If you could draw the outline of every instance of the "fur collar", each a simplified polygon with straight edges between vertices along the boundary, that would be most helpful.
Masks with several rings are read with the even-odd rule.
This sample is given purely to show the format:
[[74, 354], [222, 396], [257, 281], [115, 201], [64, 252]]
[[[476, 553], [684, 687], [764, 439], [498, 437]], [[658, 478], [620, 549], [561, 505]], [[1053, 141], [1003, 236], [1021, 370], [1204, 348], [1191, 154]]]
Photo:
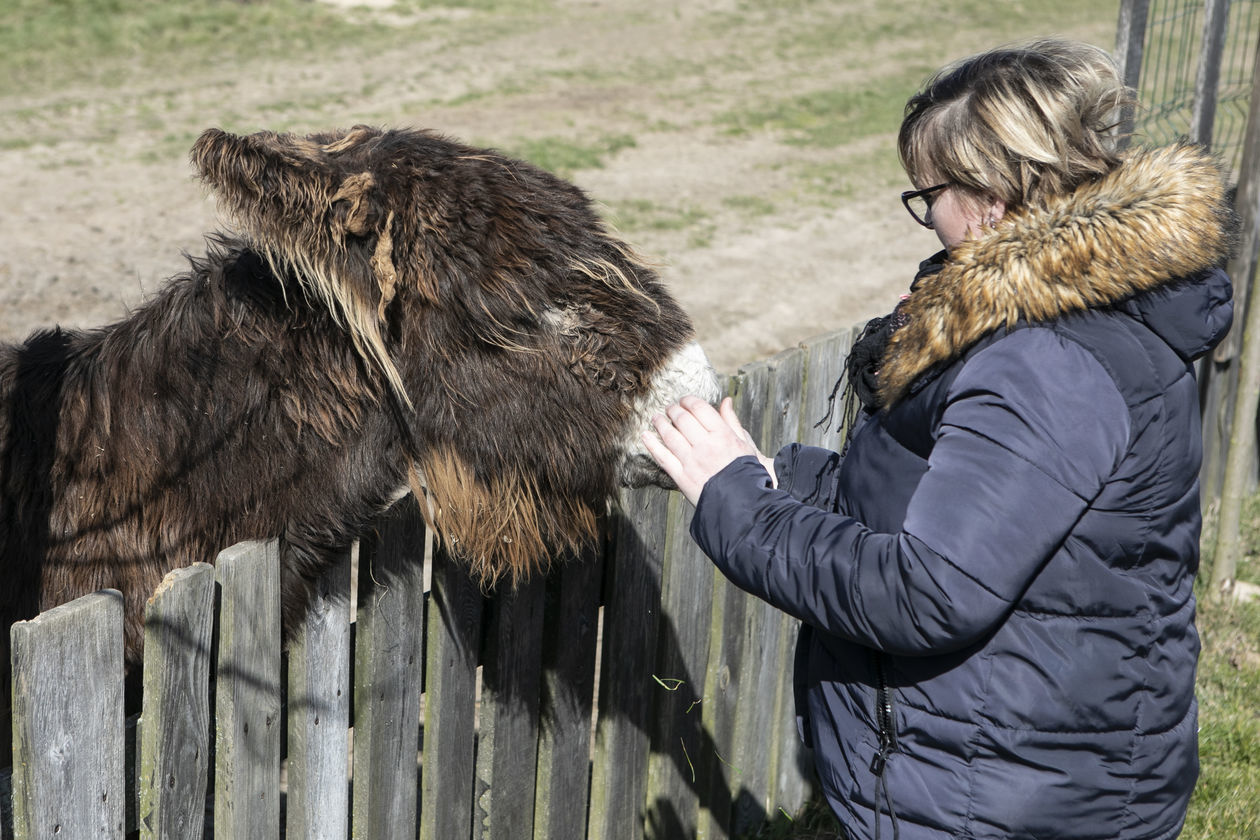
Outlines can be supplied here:
[[917, 377], [935, 365], [956, 358], [987, 334], [1023, 321], [1044, 322], [1075, 311], [1111, 305], [1222, 262], [1233, 243], [1233, 223], [1224, 174], [1218, 162], [1199, 147], [1181, 144], [1162, 148], [1134, 150], [1116, 170], [1038, 208], [1024, 208], [1007, 214], [993, 231], [955, 246], [941, 272], [924, 278], [902, 306], [909, 322], [892, 335], [880, 371], [880, 395], [883, 406], [893, 406]]

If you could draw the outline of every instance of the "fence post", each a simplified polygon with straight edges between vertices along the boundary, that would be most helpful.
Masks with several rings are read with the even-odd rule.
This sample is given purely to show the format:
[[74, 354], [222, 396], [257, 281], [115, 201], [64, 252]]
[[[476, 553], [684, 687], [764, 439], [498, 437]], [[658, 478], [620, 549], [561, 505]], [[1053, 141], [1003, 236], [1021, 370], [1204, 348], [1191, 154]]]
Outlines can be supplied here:
[[[739, 685], [735, 731], [740, 745], [732, 759], [738, 769], [740, 785], [732, 811], [732, 833], [740, 836], [755, 829], [770, 817], [775, 802], [782, 727], [777, 725], [786, 708], [782, 676], [792, 670], [792, 657], [788, 646], [795, 637], [785, 615], [774, 606], [741, 592], [740, 596], [746, 598], [742, 630], [744, 637], [742, 649], [745, 674]], [[746, 369], [745, 387], [739, 395], [738, 412], [761, 449], [771, 454], [788, 438], [795, 438], [799, 430], [805, 355], [801, 349], [792, 349]]]
[[586, 809], [573, 803], [586, 803], [589, 798], [590, 728], [593, 717], [593, 695], [597, 650], [600, 594], [604, 553], [601, 545], [588, 547], [579, 557], [568, 559], [547, 581], [547, 609], [544, 617], [542, 715], [538, 752], [538, 778], [535, 799], [534, 840], [559, 840], [585, 837]]
[[542, 669], [543, 610], [545, 599], [545, 582], [539, 573], [516, 585], [504, 581], [489, 604], [484, 658], [477, 765], [476, 800], [473, 840], [518, 840], [535, 836], [534, 807], [536, 794]]
[[13, 789], [15, 838], [88, 837], [123, 838], [125, 829], [122, 598], [119, 592], [110, 590], [83, 597], [12, 626], [14, 761]]
[[1226, 26], [1229, 14], [1229, 0], [1206, 0], [1202, 45], [1199, 60], [1190, 132], [1190, 139], [1207, 147], [1212, 145], [1219, 81], [1223, 57]]
[[286, 802], [286, 836], [311, 840], [344, 840], [348, 829], [350, 807], [348, 774], [351, 685], [350, 680], [350, 622], [351, 550], [346, 550], [340, 560], [317, 582], [315, 596], [304, 622], [295, 631], [289, 647], [288, 690], [288, 788]]
[[218, 660], [216, 670], [216, 740], [214, 836], [226, 838], [271, 838], [279, 835], [280, 812], [281, 660], [280, 652], [279, 547], [275, 541], [241, 543], [218, 554], [216, 573], [221, 589]]
[[[1236, 406], [1241, 385], [1239, 367], [1243, 333], [1251, 288], [1245, 244], [1226, 267], [1234, 283], [1235, 326], [1211, 354], [1199, 362], [1203, 437], [1203, 464], [1200, 476], [1204, 509], [1223, 499], [1227, 460], [1232, 457], [1233, 425], [1241, 415]], [[1229, 0], [1211, 0], [1207, 6], [1203, 43], [1191, 131], [1192, 137], [1201, 142], [1211, 142], [1214, 130], [1214, 117], [1218, 96], [1217, 83], [1221, 65], [1229, 13]], [[1254, 161], [1248, 165], [1245, 147], [1238, 193], [1234, 202], [1243, 219], [1245, 239], [1246, 212], [1245, 183], [1256, 178], [1245, 171], [1250, 165], [1254, 174]], [[1247, 475], [1244, 491], [1250, 490], [1254, 484], [1254, 463], [1242, 473]], [[1209, 74], [1211, 96], [1206, 94]], [[1253, 92], [1251, 118], [1255, 116]]]
[[[702, 720], [708, 748], [698, 761], [699, 794], [701, 803], [697, 835], [704, 840], [726, 840], [734, 835], [732, 822], [737, 789], [742, 782], [742, 770], [734, 763], [738, 749], [738, 724], [740, 689], [748, 670], [745, 664], [745, 635], [742, 631], [752, 599], [728, 581], [714, 566], [710, 571], [712, 582], [710, 642], [701, 709]], [[737, 413], [747, 428], [756, 428], [747, 407], [754, 401], [747, 393], [752, 387], [745, 369], [725, 381], [725, 390], [733, 399]]]
[[693, 509], [680, 492], [670, 494], [661, 584], [661, 605], [652, 686], [652, 751], [649, 757], [646, 799], [649, 819], [661, 828], [652, 836], [697, 837], [700, 822], [701, 790], [707, 788], [704, 759], [715, 749], [702, 726], [702, 703], [711, 629], [714, 574], [712, 565], [689, 536]]
[[[1136, 90], [1140, 81], [1142, 65], [1144, 43], [1147, 26], [1150, 0], [1121, 0], [1117, 29], [1115, 57], [1124, 84], [1130, 88]], [[1126, 144], [1134, 129], [1134, 109], [1128, 108], [1121, 116], [1119, 135]]]
[[143, 678], [143, 712], [138, 731], [138, 773], [139, 799], [138, 824], [141, 838], [201, 838], [204, 827], [210, 748], [209, 675], [213, 625], [215, 571], [210, 564], [199, 563], [169, 572], [150, 599], [145, 609], [145, 640]]
[[424, 733], [420, 826], [420, 840], [441, 840], [470, 837], [475, 773], [476, 679], [484, 604], [483, 594], [464, 568], [439, 546], [433, 551], [431, 595], [426, 617]]
[[406, 496], [378, 520], [376, 531], [360, 542], [359, 599], [355, 645], [353, 796], [353, 834], [354, 838], [409, 837], [416, 836], [420, 713], [425, 630], [423, 576], [426, 545], [423, 518], [414, 496]]
[[[1236, 311], [1235, 333], [1242, 331], [1243, 348], [1239, 362], [1239, 392], [1235, 402], [1221, 501], [1217, 542], [1215, 547], [1210, 587], [1211, 598], [1223, 598], [1232, 588], [1241, 547], [1240, 526], [1242, 499], [1253, 479], [1253, 460], [1256, 438], [1257, 405], [1260, 401], [1260, 307], [1252, 306], [1244, 313], [1241, 303]], [[1251, 296], [1247, 291], [1254, 285], [1260, 246], [1260, 44], [1258, 42], [1251, 97], [1236, 204], [1241, 220], [1240, 246], [1227, 267], [1235, 284], [1244, 291], [1237, 296], [1244, 302]]]
[[650, 706], [653, 685], [652, 662], [657, 648], [661, 569], [670, 494], [655, 487], [623, 492], [615, 521], [615, 536], [605, 604], [598, 721], [592, 775], [588, 836], [605, 840], [636, 840], [644, 836], [644, 816], [649, 758]]

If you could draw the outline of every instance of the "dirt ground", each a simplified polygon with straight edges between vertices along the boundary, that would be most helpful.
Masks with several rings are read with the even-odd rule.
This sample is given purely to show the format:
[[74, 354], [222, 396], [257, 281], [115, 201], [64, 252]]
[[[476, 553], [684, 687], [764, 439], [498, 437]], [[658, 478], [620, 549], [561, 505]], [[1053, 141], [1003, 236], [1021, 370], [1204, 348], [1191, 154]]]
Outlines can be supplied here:
[[[891, 308], [917, 263], [937, 246], [934, 236], [911, 222], [896, 197], [905, 186], [889, 163], [895, 130], [843, 146], [803, 146], [773, 126], [731, 133], [721, 115], [789, 94], [816, 91], [868, 78], [908, 48], [894, 35], [853, 50], [793, 52], [787, 26], [831, 25], [850, 16], [860, 26], [882, 0], [799, 4], [790, 20], [773, 12], [742, 12], [742, 29], [707, 24], [745, 7], [735, 0], [643, 1], [634, 15], [602, 14], [599, 0], [567, 0], [548, 25], [496, 26], [473, 38], [468, 27], [479, 12], [450, 7], [428, 11], [432, 24], [413, 43], [372, 53], [271, 56], [252, 63], [171, 69], [170, 74], [132, 75], [50, 93], [0, 97], [0, 340], [19, 340], [36, 328], [52, 325], [91, 326], [118, 320], [187, 264], [182, 252], [199, 253], [205, 234], [220, 225], [214, 206], [191, 176], [186, 151], [202, 128], [320, 130], [362, 122], [430, 127], [477, 144], [503, 146], [552, 138], [632, 138], [598, 165], [574, 170], [571, 177], [608, 208], [651, 207], [655, 217], [617, 225], [640, 251], [661, 261], [664, 279], [694, 319], [700, 339], [718, 368], [727, 372], [819, 333], [855, 324]], [[948, 59], [987, 46], [984, 34], [945, 28], [932, 46]], [[1115, 19], [1108, 6], [1092, 24], [1065, 33], [1107, 44]], [[390, 14], [390, 0], [372, 0], [378, 14]]]

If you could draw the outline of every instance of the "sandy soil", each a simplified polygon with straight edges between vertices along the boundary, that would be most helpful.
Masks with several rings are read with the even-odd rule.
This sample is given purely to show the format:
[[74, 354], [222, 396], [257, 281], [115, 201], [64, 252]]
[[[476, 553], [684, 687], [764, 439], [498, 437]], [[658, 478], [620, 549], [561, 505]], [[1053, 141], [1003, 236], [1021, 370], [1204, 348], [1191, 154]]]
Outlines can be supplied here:
[[[614, 14], [597, 0], [564, 0], [562, 15], [469, 36], [478, 12], [456, 9], [427, 11], [433, 25], [405, 47], [364, 54], [268, 57], [245, 66], [213, 66], [0, 100], [0, 339], [13, 340], [48, 325], [89, 326], [117, 320], [186, 264], [182, 252], [200, 252], [204, 234], [219, 225], [214, 207], [192, 178], [185, 156], [198, 131], [212, 124], [243, 132], [269, 127], [309, 132], [361, 122], [432, 127], [474, 143], [501, 146], [547, 138], [632, 137], [633, 144], [570, 176], [617, 216], [617, 207], [643, 206], [689, 214], [690, 224], [672, 225], [651, 219], [618, 226], [638, 250], [661, 261], [668, 284], [695, 320], [699, 336], [718, 368], [729, 371], [821, 332], [858, 323], [891, 307], [919, 259], [936, 248], [935, 238], [908, 219], [895, 196], [905, 186], [887, 164], [895, 132], [843, 148], [809, 148], [772, 128], [730, 133], [720, 118], [726, 112], [867, 77], [908, 47], [893, 40], [871, 42], [861, 55], [783, 50], [786, 29], [869, 14], [877, 0], [803, 3], [789, 15], [745, 10], [736, 0], [690, 0], [686, 5], [644, 0], [635, 15]], [[947, 58], [989, 45], [954, 30], [935, 45]], [[1093, 31], [1069, 32], [1105, 44], [1113, 15], [1105, 10]], [[389, 0], [370, 0], [376, 11], [347, 10], [347, 14], [391, 14]], [[833, 183], [808, 173], [844, 171], [848, 161], [853, 167]], [[775, 50], [768, 61], [744, 53]], [[742, 29], [728, 25], [737, 6]]]

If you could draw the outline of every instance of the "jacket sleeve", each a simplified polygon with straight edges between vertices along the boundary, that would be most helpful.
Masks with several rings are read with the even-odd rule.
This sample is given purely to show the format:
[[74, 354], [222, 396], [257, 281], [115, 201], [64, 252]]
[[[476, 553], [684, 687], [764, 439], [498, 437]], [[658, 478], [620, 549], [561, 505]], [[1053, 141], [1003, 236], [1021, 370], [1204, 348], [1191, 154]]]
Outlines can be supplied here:
[[782, 448], [774, 459], [774, 468], [779, 487], [800, 502], [826, 510], [836, 511], [840, 457], [838, 453], [824, 448], [794, 443]]
[[1128, 410], [1111, 377], [1094, 357], [1078, 345], [1044, 329], [1024, 329], [992, 344], [969, 360], [950, 387], [927, 470], [910, 499], [903, 527], [899, 533], [876, 533], [850, 517], [805, 505], [787, 491], [774, 489], [753, 457], [738, 459], [704, 485], [692, 525], [693, 537], [733, 583], [813, 626], [870, 647], [905, 656], [943, 653], [969, 645], [991, 630], [1003, 619], [1046, 561], [1058, 549], [1125, 452], [1130, 432]]

